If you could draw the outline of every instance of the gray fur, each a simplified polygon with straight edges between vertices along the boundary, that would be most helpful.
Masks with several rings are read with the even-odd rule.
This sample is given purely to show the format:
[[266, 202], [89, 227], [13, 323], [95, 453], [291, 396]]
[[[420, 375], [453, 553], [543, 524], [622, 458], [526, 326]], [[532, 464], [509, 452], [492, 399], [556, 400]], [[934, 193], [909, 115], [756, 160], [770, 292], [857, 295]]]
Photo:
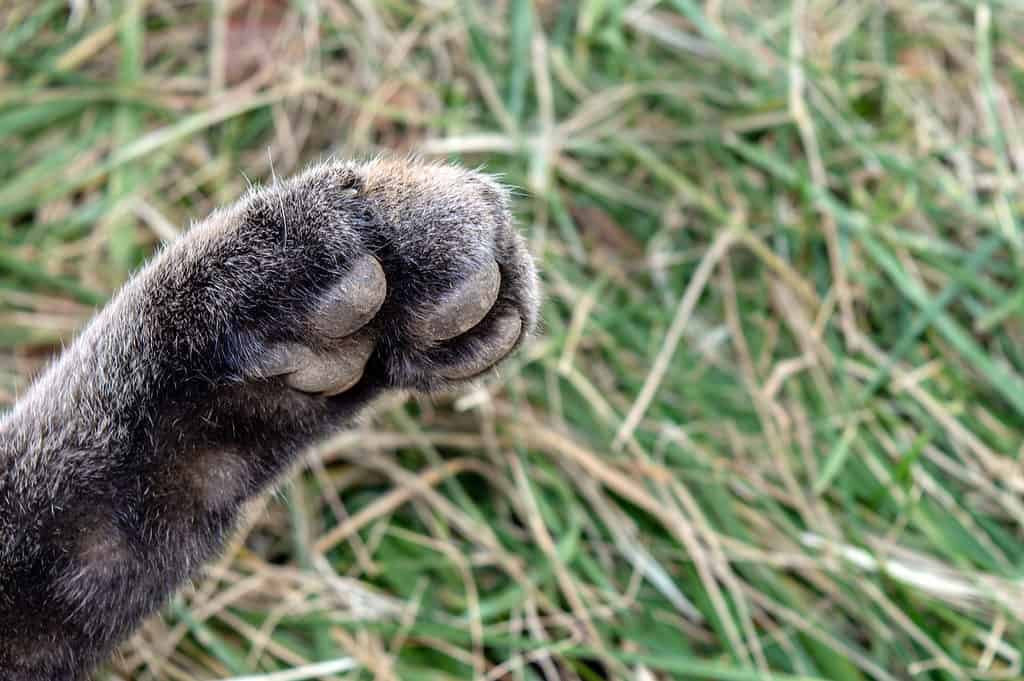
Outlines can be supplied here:
[[[215, 556], [232, 530], [241, 503], [269, 487], [311, 443], [348, 424], [373, 398], [390, 389], [437, 390], [494, 366], [536, 326], [539, 286], [532, 261], [511, 223], [507, 191], [484, 175], [445, 165], [380, 160], [362, 164], [335, 162], [321, 164], [288, 181], [251, 193], [196, 225], [134, 277], [0, 421], [0, 679], [7, 681], [78, 681], [205, 562]], [[480, 312], [459, 309], [493, 296], [493, 292], [467, 293], [467, 287], [493, 286], [493, 278], [479, 275], [497, 262], [501, 273], [497, 299], [480, 322], [458, 337], [443, 341], [446, 320], [464, 320]], [[352, 337], [338, 339], [329, 331], [360, 324], [377, 311]], [[387, 291], [374, 287], [373, 262], [381, 263]], [[354, 312], [340, 324], [324, 316], [345, 310], [346, 299]], [[430, 338], [422, 329], [441, 329]]]

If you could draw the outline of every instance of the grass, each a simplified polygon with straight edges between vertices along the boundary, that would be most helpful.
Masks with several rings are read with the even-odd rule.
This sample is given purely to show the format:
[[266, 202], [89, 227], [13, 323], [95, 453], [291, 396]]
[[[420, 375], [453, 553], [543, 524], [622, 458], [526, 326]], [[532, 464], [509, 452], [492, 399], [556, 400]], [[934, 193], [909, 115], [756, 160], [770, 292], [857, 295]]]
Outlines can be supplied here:
[[98, 679], [512, 679], [945, 680], [1022, 678], [1024, 647], [1024, 184], [1024, 12], [1018, 3], [658, 0], [367, 2], [338, 0], [230, 2], [7, 1], [0, 17], [0, 401], [7, 403], [157, 244], [272, 172], [283, 176], [324, 155], [357, 156], [398, 150], [485, 166], [521, 189], [516, 208], [543, 266], [547, 295], [544, 334], [487, 386], [451, 398], [390, 400], [365, 427], [327, 442], [277, 494], [258, 503], [226, 556], [133, 639]]

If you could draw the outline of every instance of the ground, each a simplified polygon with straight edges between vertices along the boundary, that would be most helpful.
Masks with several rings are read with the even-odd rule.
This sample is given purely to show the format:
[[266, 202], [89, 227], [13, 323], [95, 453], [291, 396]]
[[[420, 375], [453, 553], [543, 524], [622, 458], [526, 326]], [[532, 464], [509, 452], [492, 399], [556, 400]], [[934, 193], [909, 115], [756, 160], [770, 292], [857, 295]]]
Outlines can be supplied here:
[[358, 430], [327, 442], [277, 494], [256, 504], [227, 555], [133, 639], [97, 679], [369, 679], [1007, 679], [1020, 678], [1024, 641], [1024, 230], [1024, 12], [1015, 2], [588, 0], [583, 2], [354, 0], [161, 1], [5, 0], [0, 6], [0, 405], [6, 404], [154, 248], [244, 189], [322, 158], [414, 153], [484, 168], [517, 188], [516, 214], [542, 265], [547, 296], [542, 334], [492, 381], [444, 399], [392, 399]]

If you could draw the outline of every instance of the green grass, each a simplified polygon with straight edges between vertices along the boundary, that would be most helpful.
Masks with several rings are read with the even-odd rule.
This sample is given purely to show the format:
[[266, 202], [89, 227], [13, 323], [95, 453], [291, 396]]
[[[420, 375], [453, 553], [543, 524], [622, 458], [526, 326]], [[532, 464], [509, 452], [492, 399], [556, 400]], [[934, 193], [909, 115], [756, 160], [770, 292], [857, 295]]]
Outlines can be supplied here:
[[309, 466], [259, 505], [225, 558], [132, 640], [99, 679], [206, 679], [266, 674], [272, 679], [829, 679], [1014, 679], [1024, 677], [1024, 183], [1024, 10], [1015, 2], [625, 2], [259, 0], [249, 20], [223, 3], [7, 2], [0, 25], [0, 402], [6, 403], [158, 244], [248, 186], [321, 157], [412, 151], [485, 167], [519, 188], [516, 210], [545, 271], [544, 334], [483, 389], [449, 398], [387, 402], [368, 425], [320, 447]]

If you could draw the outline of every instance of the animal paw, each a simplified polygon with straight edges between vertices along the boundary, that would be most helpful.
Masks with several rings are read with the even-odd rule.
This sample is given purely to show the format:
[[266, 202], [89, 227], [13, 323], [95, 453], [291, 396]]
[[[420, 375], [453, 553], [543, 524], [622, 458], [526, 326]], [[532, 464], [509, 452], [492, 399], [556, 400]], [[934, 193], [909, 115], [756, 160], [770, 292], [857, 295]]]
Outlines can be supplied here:
[[345, 270], [325, 287], [301, 317], [300, 330], [287, 340], [270, 345], [253, 373], [257, 378], [275, 378], [300, 393], [332, 397], [364, 384], [382, 388], [407, 388], [429, 391], [481, 376], [505, 359], [536, 325], [539, 293], [535, 266], [511, 220], [506, 189], [484, 175], [448, 166], [377, 161], [347, 169], [344, 191], [353, 211], [367, 216], [355, 228], [362, 251], [349, 258]]

